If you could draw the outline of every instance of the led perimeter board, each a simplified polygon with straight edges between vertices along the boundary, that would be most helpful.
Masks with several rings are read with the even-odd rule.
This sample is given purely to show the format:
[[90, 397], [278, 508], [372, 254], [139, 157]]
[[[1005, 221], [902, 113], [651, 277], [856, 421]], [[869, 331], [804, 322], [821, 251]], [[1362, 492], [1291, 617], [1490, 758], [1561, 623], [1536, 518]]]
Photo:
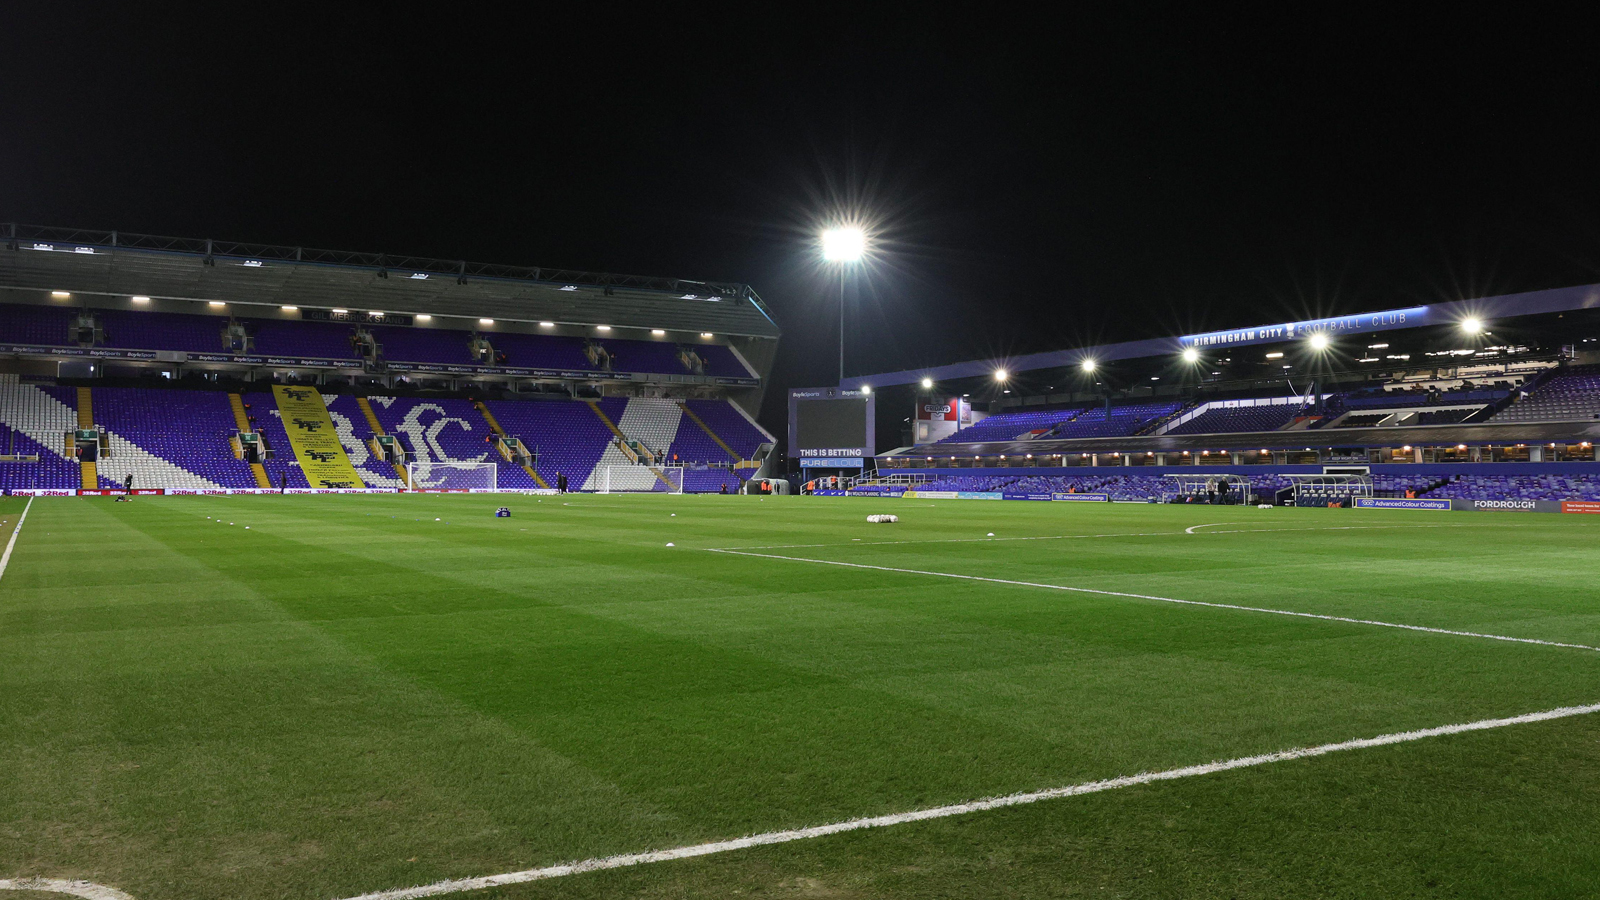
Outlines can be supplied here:
[[800, 460], [802, 466], [861, 467], [864, 459], [875, 454], [875, 396], [869, 392], [857, 389], [830, 388], [792, 388], [789, 393], [789, 438], [790, 456]]

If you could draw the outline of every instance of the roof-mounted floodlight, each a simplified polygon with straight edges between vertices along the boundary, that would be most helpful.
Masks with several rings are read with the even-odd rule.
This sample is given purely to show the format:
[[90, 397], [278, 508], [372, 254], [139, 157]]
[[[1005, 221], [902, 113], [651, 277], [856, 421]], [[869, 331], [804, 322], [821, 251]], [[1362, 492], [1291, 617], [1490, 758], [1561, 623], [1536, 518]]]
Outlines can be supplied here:
[[921, 386], [925, 389], [931, 389], [934, 385], [934, 380], [930, 377], [923, 377], [921, 380]]
[[1197, 348], [1193, 347], [1187, 347], [1182, 352], [1182, 356], [1183, 360], [1190, 363], [1194, 363], [1200, 361], [1200, 354]]
[[1483, 332], [1483, 323], [1479, 318], [1471, 317], [1461, 321], [1461, 327], [1464, 332], [1475, 335]]
[[1309, 339], [1309, 344], [1312, 349], [1318, 351], [1322, 351], [1327, 350], [1330, 344], [1330, 340], [1327, 334], [1322, 332], [1316, 332], [1311, 335]]
[[997, 368], [994, 372], [994, 380], [1002, 382], [1008, 379], [1009, 375], [1006, 369], [1002, 368]]
[[1096, 361], [1091, 358], [1087, 358], [1081, 361], [1080, 367], [1084, 373], [1093, 373], [1097, 367]]

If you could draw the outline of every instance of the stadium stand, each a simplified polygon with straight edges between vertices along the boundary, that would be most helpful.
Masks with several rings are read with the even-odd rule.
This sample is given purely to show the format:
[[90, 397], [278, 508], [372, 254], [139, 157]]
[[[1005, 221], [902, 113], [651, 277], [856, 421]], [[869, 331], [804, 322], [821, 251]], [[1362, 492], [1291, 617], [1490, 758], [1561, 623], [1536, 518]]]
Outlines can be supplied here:
[[[687, 400], [685, 405], [738, 459], [727, 459], [727, 452], [691, 420], [679, 427], [672, 451], [684, 460], [713, 463], [725, 461], [734, 462], [753, 459], [759, 446], [772, 440], [732, 404], [722, 400]], [[709, 447], [701, 438], [710, 439]]]
[[1195, 434], [1278, 430], [1303, 413], [1303, 406], [1297, 405], [1268, 405], [1217, 407], [1209, 409], [1168, 431], [1169, 434]]
[[247, 463], [235, 457], [228, 440], [235, 430], [228, 394], [212, 391], [156, 390], [129, 388], [94, 388], [93, 392], [96, 423], [108, 432], [111, 452], [100, 460], [98, 467], [103, 487], [119, 486], [132, 474], [134, 486], [195, 489], [250, 488], [256, 485]]
[[1084, 413], [1085, 407], [1065, 409], [997, 413], [972, 424], [939, 441], [938, 443], [958, 443], [997, 440], [1013, 440], [1024, 435], [1031, 437], [1043, 435], [1051, 432], [1058, 426]]
[[1176, 412], [1182, 407], [1182, 403], [1149, 403], [1112, 406], [1109, 412], [1103, 407], [1097, 407], [1089, 410], [1069, 421], [1063, 422], [1052, 429], [1048, 437], [1061, 438], [1080, 438], [1126, 436], [1135, 434], [1151, 424]]
[[1600, 500], [1600, 475], [1546, 475], [1524, 476], [1489, 475], [1464, 475], [1450, 479], [1427, 493], [1427, 497], [1484, 500], [1518, 499], [1523, 500]]
[[[573, 490], [581, 487], [613, 439], [613, 434], [586, 403], [567, 401], [516, 401], [490, 400], [485, 403], [506, 433], [520, 438], [526, 446], [537, 453], [536, 469], [547, 482], [554, 484], [558, 473], [566, 475]], [[599, 405], [610, 414], [620, 416], [627, 402], [625, 398], [601, 400]]]
[[1520, 399], [1493, 417], [1493, 422], [1526, 422], [1583, 420], [1600, 418], [1600, 366], [1571, 366], [1547, 378], [1525, 398]]
[[[331, 323], [272, 320], [249, 320], [246, 325], [254, 334], [254, 353], [340, 360], [353, 360], [359, 356], [350, 339], [352, 330], [349, 326]], [[167, 349], [157, 346], [152, 349]]]
[[[508, 331], [482, 332], [500, 358], [475, 360], [468, 346], [476, 333], [457, 329], [378, 324], [357, 326], [345, 323], [117, 309], [0, 305], [0, 341], [41, 346], [68, 347], [80, 346], [70, 329], [80, 312], [92, 315], [101, 332], [97, 347], [206, 354], [233, 353], [348, 361], [362, 357], [352, 339], [358, 327], [366, 329], [381, 347], [384, 362], [431, 366], [505, 365], [552, 370], [625, 372], [668, 375], [689, 374], [746, 379], [756, 377], [729, 347], [713, 344], [684, 346], [670, 342], [612, 338], [590, 343], [605, 350], [600, 362], [589, 359], [584, 338]], [[224, 334], [230, 324], [239, 324], [248, 336], [248, 346], [230, 346]]]

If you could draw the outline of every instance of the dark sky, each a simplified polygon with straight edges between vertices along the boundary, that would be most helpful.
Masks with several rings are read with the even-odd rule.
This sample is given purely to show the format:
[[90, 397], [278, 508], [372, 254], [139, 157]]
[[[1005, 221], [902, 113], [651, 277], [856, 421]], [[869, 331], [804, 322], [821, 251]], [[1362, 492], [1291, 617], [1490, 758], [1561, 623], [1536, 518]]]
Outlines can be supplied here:
[[163, 13], [138, 5], [35, 4], [10, 8], [0, 29], [0, 220], [750, 282], [787, 329], [765, 418], [780, 426], [780, 389], [834, 380], [836, 289], [816, 259], [815, 228], [841, 210], [866, 217], [878, 232], [880, 253], [853, 299], [851, 374], [1172, 333], [1600, 280], [1600, 193], [1596, 70], [1588, 23], [1557, 18], [1397, 18], [1380, 6], [1282, 18], [1170, 15], [1148, 8], [1109, 18], [928, 16], [929, 8], [805, 8], [777, 16], [559, 19], [543, 4], [519, 19], [470, 15], [482, 6], [429, 7], [425, 17], [247, 5], [249, 13]]

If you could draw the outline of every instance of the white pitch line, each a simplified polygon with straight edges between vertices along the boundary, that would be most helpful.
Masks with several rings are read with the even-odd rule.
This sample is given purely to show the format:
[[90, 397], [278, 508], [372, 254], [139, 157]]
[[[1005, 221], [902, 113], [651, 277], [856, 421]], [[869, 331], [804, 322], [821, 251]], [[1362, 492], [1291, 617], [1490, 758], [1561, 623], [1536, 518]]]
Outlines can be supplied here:
[[1391, 628], [1423, 632], [1600, 652], [1600, 647], [1571, 643], [1447, 629], [1416, 625], [1206, 601], [1189, 600], [1137, 593], [995, 578], [989, 577], [874, 565], [723, 549], [707, 551], [734, 555], [935, 577], [1107, 596], [1132, 598], [1183, 605], [1252, 612]]
[[368, 893], [346, 900], [409, 900], [551, 879], [577, 874], [703, 856], [822, 837], [847, 832], [943, 818], [1216, 773], [1331, 754], [1338, 752], [1386, 746], [1431, 738], [1590, 714], [1600, 711], [1600, 703], [1549, 710], [1505, 718], [1490, 719], [1301, 748], [1146, 773], [893, 814], [860, 818], [812, 827], [762, 833], [736, 839], [647, 852], [598, 858], [490, 876], [442, 881], [429, 885]]
[[57, 893], [89, 900], [133, 900], [132, 896], [113, 888], [87, 881], [37, 878], [26, 878], [22, 879], [0, 879], [0, 891], [32, 891], [48, 893]]
[[9, 563], [14, 547], [34, 498], [30, 496], [6, 546], [0, 558], [0, 578], [2, 578]]
[[1244, 523], [1210, 523], [1208, 524], [1204, 524], [1191, 526], [1185, 529], [1185, 534], [1194, 534], [1196, 529], [1212, 527], [1220, 525], [1242, 524]]
[[[719, 551], [822, 548], [826, 547], [997, 542], [1155, 536], [1175, 536], [1181, 533], [1174, 531], [1156, 532], [1087, 534], [945, 539], [920, 539], [885, 541], [853, 541], [849, 544], [837, 543], [824, 543], [793, 545], [765, 545], [725, 548], [705, 548]], [[1532, 527], [1539, 523], [1518, 523], [1496, 524], [1485, 523], [1421, 524], [1402, 524], [1343, 526], [1322, 526], [1299, 528], [1255, 528], [1214, 532], [1185, 532], [1193, 535], [1322, 531], [1331, 530], [1375, 530], [1437, 528]], [[1214, 523], [1219, 524], [1245, 524], [1241, 523]]]

